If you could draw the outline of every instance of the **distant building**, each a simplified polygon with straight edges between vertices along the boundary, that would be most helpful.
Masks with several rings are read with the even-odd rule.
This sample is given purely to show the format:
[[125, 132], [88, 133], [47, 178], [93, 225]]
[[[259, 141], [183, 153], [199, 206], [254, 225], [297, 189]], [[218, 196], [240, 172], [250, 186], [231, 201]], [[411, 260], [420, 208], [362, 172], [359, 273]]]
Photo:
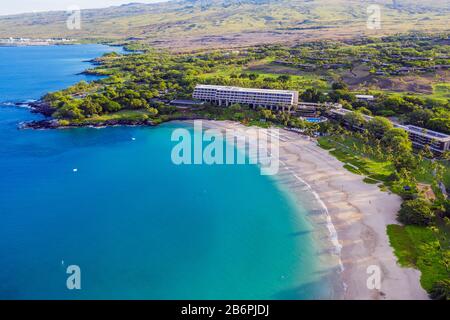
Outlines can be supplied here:
[[375, 99], [376, 98], [372, 95], [357, 95], [355, 96], [357, 100], [371, 102], [369, 101], [374, 101]]
[[446, 151], [450, 151], [450, 135], [445, 134], [434, 131], [411, 125], [401, 125], [395, 124], [394, 127], [401, 128], [408, 132], [409, 137], [413, 144], [415, 148], [421, 149], [428, 145], [433, 153], [441, 154]]
[[[445, 152], [450, 150], [450, 135], [445, 134], [434, 131], [411, 125], [402, 125], [393, 123], [395, 128], [400, 128], [404, 130], [408, 133], [409, 138], [413, 144], [416, 149], [423, 149], [427, 145], [435, 154], [440, 155]], [[331, 109], [328, 116], [336, 120], [342, 121], [345, 115], [354, 112], [347, 109], [342, 108], [340, 109]], [[374, 117], [366, 115], [363, 115], [366, 121], [370, 121]], [[356, 130], [362, 131], [364, 128], [359, 127], [355, 127]]]
[[274, 110], [289, 110], [293, 107], [298, 105], [298, 99], [299, 95], [297, 91], [280, 90], [260, 89], [246, 88], [225, 86], [205, 85], [197, 85], [193, 94], [193, 98], [197, 100], [214, 103], [220, 106], [229, 106], [233, 104], [244, 104], [254, 108], [258, 107], [262, 107]]
[[181, 108], [188, 108], [199, 107], [204, 105], [204, 102], [200, 101], [190, 100], [181, 100], [177, 99], [179, 100], [174, 100], [170, 101], [170, 105], [173, 106]]

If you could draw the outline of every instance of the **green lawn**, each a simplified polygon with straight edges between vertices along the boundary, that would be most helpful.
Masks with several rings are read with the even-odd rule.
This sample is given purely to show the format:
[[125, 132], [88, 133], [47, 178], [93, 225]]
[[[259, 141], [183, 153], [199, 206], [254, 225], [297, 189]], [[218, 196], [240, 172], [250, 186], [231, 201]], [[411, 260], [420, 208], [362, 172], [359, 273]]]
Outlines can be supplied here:
[[[365, 182], [374, 183], [373, 179], [378, 181], [387, 182], [388, 177], [394, 172], [394, 165], [390, 162], [372, 158], [365, 156], [355, 149], [356, 145], [359, 149], [362, 143], [353, 137], [347, 137], [342, 141], [338, 141], [333, 137], [321, 137], [318, 142], [321, 147], [326, 150], [329, 150], [332, 155], [345, 164], [350, 164], [359, 168], [356, 171], [354, 167], [346, 165], [345, 168], [352, 172], [366, 176], [372, 179]], [[423, 160], [419, 165], [419, 169], [415, 170], [413, 174], [416, 180], [421, 183], [430, 184], [434, 182], [433, 172], [430, 160]], [[441, 161], [441, 162], [445, 167], [443, 182], [450, 189], [450, 161]]]
[[369, 178], [366, 182], [371, 183], [375, 183], [375, 180], [385, 182], [387, 182], [389, 176], [394, 172], [394, 168], [391, 162], [385, 161], [381, 161], [364, 156], [359, 153], [353, 148], [353, 144], [361, 144], [356, 139], [348, 138], [341, 142], [336, 141], [333, 137], [323, 137], [319, 139], [319, 145], [326, 150], [331, 150], [330, 153], [346, 165], [343, 166], [348, 170], [354, 173], [363, 175]]
[[403, 267], [417, 267], [421, 272], [421, 285], [428, 291], [432, 288], [433, 284], [437, 281], [450, 278], [450, 272], [449, 266], [450, 260], [450, 252], [449, 248], [441, 243], [439, 239], [441, 233], [438, 229], [434, 231], [430, 228], [415, 226], [410, 226], [388, 225], [387, 230], [391, 245], [394, 248], [394, 252], [398, 259], [398, 263]]
[[[71, 120], [72, 122], [77, 123], [81, 123], [85, 122], [92, 123], [109, 121], [116, 120], [145, 120], [150, 117], [148, 112], [144, 110], [124, 110], [114, 113], [101, 115], [99, 116], [95, 116], [81, 120]], [[66, 120], [59, 120], [62, 121], [68, 121]]]
[[[282, 75], [286, 75], [287, 73], [280, 70], [280, 72], [276, 72], [276, 70], [271, 71], [267, 71], [238, 66], [227, 66], [224, 68], [217, 69], [213, 71], [196, 77], [199, 82], [220, 78], [229, 82], [238, 81], [240, 85], [246, 85], [241, 83], [242, 81], [246, 82], [246, 79], [232, 79], [230, 75], [253, 74], [258, 75], [257, 80], [261, 81], [264, 79], [273, 79], [275, 80]], [[314, 87], [325, 90], [329, 89], [329, 84], [324, 80], [320, 79], [316, 76], [310, 74], [294, 75], [289, 74], [290, 80], [285, 84], [287, 88], [295, 89], [302, 88], [310, 88]], [[264, 59], [259, 62], [265, 62], [268, 59]]]
[[444, 99], [450, 99], [450, 83], [439, 83], [434, 85], [433, 86], [433, 95], [435, 98]]

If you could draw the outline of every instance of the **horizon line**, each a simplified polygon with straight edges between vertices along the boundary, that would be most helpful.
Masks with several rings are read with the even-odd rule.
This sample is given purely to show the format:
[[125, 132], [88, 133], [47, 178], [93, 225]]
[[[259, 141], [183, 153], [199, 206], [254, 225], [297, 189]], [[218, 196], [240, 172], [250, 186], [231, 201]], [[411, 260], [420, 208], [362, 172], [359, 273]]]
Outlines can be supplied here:
[[[94, 7], [80, 7], [81, 10], [95, 10], [112, 8], [133, 5], [151, 5], [158, 4], [164, 2], [168, 2], [175, 1], [177, 0], [151, 0], [154, 1], [150, 3], [146, 3], [138, 1], [132, 1], [121, 4], [104, 6]], [[60, 9], [44, 9], [40, 10], [36, 10], [19, 12], [3, 13], [0, 12], [0, 17], [15, 16], [31, 14], [46, 13], [66, 12], [68, 10]]]

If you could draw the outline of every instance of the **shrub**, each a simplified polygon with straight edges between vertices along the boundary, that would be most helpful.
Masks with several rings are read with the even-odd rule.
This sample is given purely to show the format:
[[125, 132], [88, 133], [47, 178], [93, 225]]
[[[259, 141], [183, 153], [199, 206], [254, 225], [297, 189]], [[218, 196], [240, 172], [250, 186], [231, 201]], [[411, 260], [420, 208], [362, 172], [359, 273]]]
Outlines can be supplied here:
[[435, 283], [430, 291], [430, 297], [435, 300], [450, 300], [450, 280], [448, 279], [444, 279], [446, 280], [441, 280]]
[[62, 126], [69, 126], [70, 124], [71, 123], [67, 120], [58, 120], [59, 125]]
[[398, 215], [398, 220], [402, 223], [407, 225], [411, 225], [428, 226], [431, 222], [434, 215], [430, 203], [423, 199], [419, 198], [418, 199], [410, 200], [405, 201], [402, 205]]

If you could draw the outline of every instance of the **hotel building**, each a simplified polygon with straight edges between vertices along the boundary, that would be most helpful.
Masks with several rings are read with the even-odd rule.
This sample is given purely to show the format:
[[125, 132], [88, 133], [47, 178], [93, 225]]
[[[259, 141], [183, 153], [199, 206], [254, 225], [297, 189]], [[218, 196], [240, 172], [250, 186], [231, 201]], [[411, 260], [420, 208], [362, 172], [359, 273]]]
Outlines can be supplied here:
[[411, 125], [394, 125], [395, 127], [403, 129], [409, 133], [409, 137], [413, 144], [416, 148], [420, 149], [427, 145], [434, 153], [441, 154], [446, 151], [450, 151], [450, 136], [445, 134], [434, 131]]
[[[431, 151], [438, 155], [450, 150], [450, 135], [445, 134], [423, 128], [411, 125], [402, 125], [393, 123], [395, 128], [400, 128], [404, 130], [408, 133], [409, 138], [416, 149], [421, 149], [428, 145]], [[341, 121], [343, 120], [345, 115], [354, 111], [342, 108], [339, 109], [331, 109], [329, 113], [330, 117], [335, 119]], [[366, 121], [370, 121], [373, 117], [367, 115], [363, 115]], [[353, 129], [359, 130], [363, 130], [364, 128], [356, 127]]]
[[289, 110], [293, 107], [298, 105], [298, 99], [299, 95], [297, 91], [258, 89], [225, 86], [205, 85], [197, 85], [194, 91], [193, 96], [194, 99], [214, 103], [220, 106], [229, 106], [233, 104], [244, 104], [254, 108], [258, 107], [262, 107], [274, 110]]

